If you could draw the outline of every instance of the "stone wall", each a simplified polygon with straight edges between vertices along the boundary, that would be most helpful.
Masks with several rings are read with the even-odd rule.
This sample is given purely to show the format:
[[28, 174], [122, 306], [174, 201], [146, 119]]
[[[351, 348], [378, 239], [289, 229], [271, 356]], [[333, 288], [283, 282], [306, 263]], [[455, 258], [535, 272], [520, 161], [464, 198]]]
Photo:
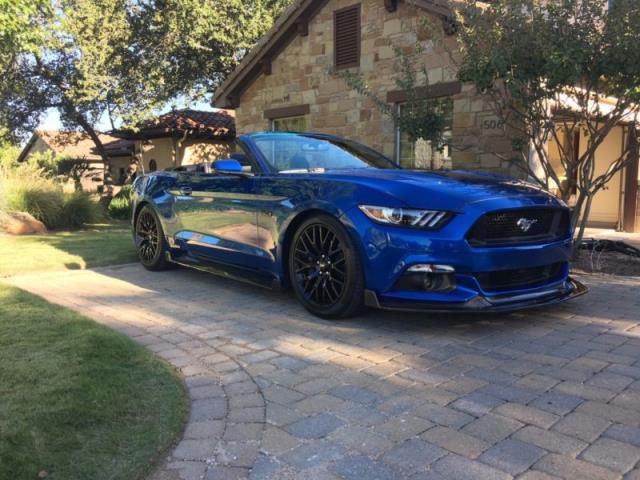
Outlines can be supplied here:
[[[353, 91], [341, 77], [333, 73], [333, 11], [355, 4], [354, 0], [331, 0], [310, 22], [307, 37], [297, 36], [272, 62], [271, 75], [262, 75], [240, 96], [240, 105], [235, 112], [238, 132], [270, 130], [270, 122], [263, 113], [268, 109], [309, 104], [311, 113], [307, 117], [308, 130], [347, 137], [363, 143], [394, 157], [396, 138], [393, 122], [375, 108], [373, 101]], [[382, 0], [362, 0], [362, 36], [360, 68], [351, 70], [363, 75], [372, 91], [380, 98], [386, 98], [387, 92], [397, 90], [398, 60], [394, 49], [400, 48], [407, 52], [414, 52], [417, 44], [423, 50], [419, 61], [426, 66], [431, 84], [455, 81], [455, 72], [449, 52], [456, 48], [456, 38], [443, 36], [441, 21], [425, 11], [402, 2], [396, 12], [388, 13]], [[453, 122], [453, 167], [488, 170], [500, 173], [521, 174], [517, 170], [491, 153], [498, 152], [505, 156], [512, 155], [512, 147], [503, 130], [482, 99], [475, 96], [472, 86], [463, 85], [461, 92], [453, 96], [454, 113]], [[432, 26], [428, 28], [418, 27], [428, 17]]]

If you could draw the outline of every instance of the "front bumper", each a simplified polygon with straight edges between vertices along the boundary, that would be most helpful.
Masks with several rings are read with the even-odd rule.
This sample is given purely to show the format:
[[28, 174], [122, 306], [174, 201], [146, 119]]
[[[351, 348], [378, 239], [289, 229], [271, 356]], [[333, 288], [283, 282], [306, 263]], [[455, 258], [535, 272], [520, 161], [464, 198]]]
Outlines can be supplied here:
[[[545, 242], [515, 243], [487, 246], [472, 245], [467, 239], [467, 234], [483, 214], [506, 208], [492, 201], [473, 203], [441, 229], [434, 231], [393, 227], [374, 222], [357, 209], [349, 210], [342, 219], [352, 229], [354, 238], [360, 248], [366, 284], [365, 302], [368, 306], [387, 310], [418, 311], [484, 312], [511, 311], [558, 303], [584, 294], [588, 291], [582, 284], [569, 277], [569, 264], [572, 248], [571, 236]], [[453, 288], [438, 290], [429, 282], [422, 285], [413, 278], [408, 283], [404, 281], [413, 267], [445, 267], [453, 272]], [[508, 199], [510, 208], [526, 208], [525, 200]]]
[[480, 294], [467, 301], [459, 302], [435, 302], [406, 299], [398, 299], [381, 301], [378, 295], [372, 290], [365, 290], [365, 304], [369, 307], [384, 310], [422, 312], [507, 312], [539, 307], [554, 304], [578, 297], [587, 293], [589, 289], [584, 285], [573, 278], [569, 277], [560, 284], [525, 293], [508, 293], [493, 295], [486, 295]]

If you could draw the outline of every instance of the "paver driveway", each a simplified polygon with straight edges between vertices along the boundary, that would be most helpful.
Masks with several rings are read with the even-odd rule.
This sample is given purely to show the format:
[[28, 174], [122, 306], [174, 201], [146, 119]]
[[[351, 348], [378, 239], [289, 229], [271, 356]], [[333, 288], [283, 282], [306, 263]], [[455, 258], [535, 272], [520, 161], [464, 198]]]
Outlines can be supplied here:
[[133, 265], [118, 268], [13, 278], [10, 282], [77, 310], [130, 335], [182, 369], [193, 400], [190, 422], [183, 440], [153, 477], [157, 479], [224, 479], [228, 478], [313, 479], [480, 479], [617, 478], [640, 479], [640, 279], [586, 279], [593, 291], [587, 296], [562, 306], [512, 315], [463, 317], [444, 314], [430, 316], [372, 312], [355, 320], [333, 323], [308, 316], [289, 295], [269, 292], [192, 271], [181, 270], [153, 274]]

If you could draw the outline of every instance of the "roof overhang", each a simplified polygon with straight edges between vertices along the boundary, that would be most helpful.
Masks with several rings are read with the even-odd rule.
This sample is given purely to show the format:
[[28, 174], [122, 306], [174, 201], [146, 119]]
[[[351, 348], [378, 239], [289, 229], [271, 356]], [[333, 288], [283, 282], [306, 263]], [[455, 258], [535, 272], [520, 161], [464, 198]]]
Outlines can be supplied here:
[[[558, 118], [564, 118], [570, 120], [576, 116], [576, 114], [584, 112], [584, 107], [575, 95], [568, 93], [564, 93], [559, 96], [558, 100], [551, 105], [552, 110]], [[612, 97], [600, 96], [600, 97], [590, 99], [587, 104], [588, 115], [594, 119], [605, 118], [613, 113], [617, 105], [617, 99]], [[640, 126], [640, 106], [634, 105], [620, 112], [620, 119], [618, 123], [621, 125], [633, 125]]]
[[[303, 37], [308, 35], [308, 25], [315, 15], [327, 4], [329, 0], [296, 0], [276, 21], [274, 25], [219, 87], [214, 96], [214, 105], [224, 108], [235, 108], [239, 107], [241, 94], [261, 75], [271, 75], [271, 61], [298, 35]], [[426, 10], [446, 21], [451, 21], [451, 11], [444, 0], [384, 0], [385, 8], [390, 12], [395, 11], [401, 2]]]
[[21, 151], [17, 159], [18, 163], [23, 163], [26, 159], [31, 149], [35, 143], [38, 137], [37, 132], [34, 132], [30, 138], [29, 140]]
[[[131, 150], [126, 150], [122, 149], [120, 150], [106, 150], [107, 155], [109, 158], [116, 157], [130, 157], [135, 153]], [[98, 154], [97, 153], [97, 149], [92, 149], [92, 153]]]

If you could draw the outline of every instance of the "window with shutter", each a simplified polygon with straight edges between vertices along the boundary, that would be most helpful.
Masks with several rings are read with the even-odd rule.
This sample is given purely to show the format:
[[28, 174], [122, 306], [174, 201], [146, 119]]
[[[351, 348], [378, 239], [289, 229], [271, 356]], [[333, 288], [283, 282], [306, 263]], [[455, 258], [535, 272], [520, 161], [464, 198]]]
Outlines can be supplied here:
[[334, 11], [334, 46], [335, 68], [340, 69], [355, 67], [359, 66], [360, 62], [361, 36], [361, 11], [360, 4]]

